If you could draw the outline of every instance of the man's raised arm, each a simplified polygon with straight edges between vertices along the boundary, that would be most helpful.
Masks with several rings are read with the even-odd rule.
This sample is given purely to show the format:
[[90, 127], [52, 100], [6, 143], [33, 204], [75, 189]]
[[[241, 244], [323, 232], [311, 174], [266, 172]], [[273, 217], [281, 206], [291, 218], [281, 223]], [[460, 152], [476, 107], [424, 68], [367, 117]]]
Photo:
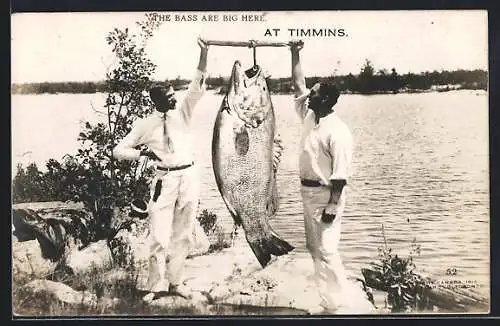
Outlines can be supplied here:
[[303, 41], [292, 41], [290, 47], [291, 52], [292, 72], [292, 79], [293, 85], [295, 92], [295, 97], [299, 97], [307, 92], [305, 77], [301, 67], [299, 51], [303, 48]]
[[208, 44], [202, 38], [198, 38], [197, 42], [200, 47], [200, 56], [199, 60], [198, 69], [199, 70], [204, 73], [206, 72], [207, 64], [208, 48]]
[[303, 73], [300, 61], [299, 51], [303, 48], [304, 44], [302, 41], [291, 41], [290, 46], [292, 67], [292, 81], [295, 92], [294, 105], [296, 111], [302, 120], [306, 117], [308, 109], [306, 104], [309, 92], [306, 86], [306, 83], [304, 73]]
[[208, 45], [202, 38], [198, 38], [197, 42], [200, 47], [200, 52], [199, 61], [196, 73], [194, 77], [189, 86], [188, 91], [185, 97], [180, 109], [184, 115], [187, 122], [191, 119], [192, 113], [196, 105], [202, 96], [205, 90], [205, 82], [207, 66], [208, 49]]

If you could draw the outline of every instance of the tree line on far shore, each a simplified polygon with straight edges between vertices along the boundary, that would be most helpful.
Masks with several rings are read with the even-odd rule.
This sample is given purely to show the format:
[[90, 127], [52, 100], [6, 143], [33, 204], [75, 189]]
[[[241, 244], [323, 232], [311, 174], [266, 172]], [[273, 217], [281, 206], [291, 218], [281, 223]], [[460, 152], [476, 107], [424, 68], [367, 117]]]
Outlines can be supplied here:
[[[389, 71], [385, 69], [376, 70], [369, 60], [366, 60], [359, 73], [355, 75], [351, 74], [345, 75], [321, 77], [314, 76], [305, 78], [308, 87], [317, 81], [334, 81], [341, 92], [363, 94], [392, 93], [427, 91], [431, 90], [444, 91], [455, 89], [471, 89], [486, 90], [488, 83], [488, 75], [486, 71], [478, 69], [472, 70], [437, 71], [417, 73], [398, 74], [394, 67]], [[102, 82], [49, 82], [12, 84], [12, 94], [37, 94], [78, 93], [104, 93], [108, 91], [106, 84], [103, 80]], [[285, 78], [268, 78], [268, 86], [271, 93], [285, 94], [293, 92], [291, 77]], [[208, 89], [214, 89], [221, 93], [225, 93], [229, 77], [218, 77], [209, 77], [206, 81]], [[171, 83], [175, 89], [186, 89], [190, 81], [179, 77], [171, 80], [159, 81], [158, 83]]]

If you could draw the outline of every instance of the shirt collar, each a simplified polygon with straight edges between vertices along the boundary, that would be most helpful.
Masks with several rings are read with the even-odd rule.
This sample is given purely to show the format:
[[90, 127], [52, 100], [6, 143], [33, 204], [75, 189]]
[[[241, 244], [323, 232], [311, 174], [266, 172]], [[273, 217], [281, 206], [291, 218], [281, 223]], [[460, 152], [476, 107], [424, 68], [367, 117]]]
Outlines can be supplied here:
[[334, 111], [324, 117], [319, 119], [318, 123], [316, 123], [316, 119], [314, 119], [314, 128], [318, 128], [320, 126], [321, 122], [325, 121], [325, 120], [330, 118], [336, 116], [336, 112]]
[[158, 111], [156, 109], [153, 113], [154, 116], [159, 118], [163, 119], [164, 115], [165, 114], [167, 118], [172, 114], [172, 110], [167, 111], [166, 114]]

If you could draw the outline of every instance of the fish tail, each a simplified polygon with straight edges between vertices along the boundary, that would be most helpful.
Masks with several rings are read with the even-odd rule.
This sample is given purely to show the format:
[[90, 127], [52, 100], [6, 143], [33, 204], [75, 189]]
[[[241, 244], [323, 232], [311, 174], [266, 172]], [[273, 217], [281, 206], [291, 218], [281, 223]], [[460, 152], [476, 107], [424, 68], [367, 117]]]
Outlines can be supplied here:
[[249, 244], [256, 257], [263, 268], [267, 265], [271, 258], [271, 254], [277, 256], [281, 256], [286, 254], [294, 249], [294, 247], [284, 240], [280, 238], [275, 234], [271, 234], [269, 238], [263, 238], [259, 240], [254, 242], [250, 242]]

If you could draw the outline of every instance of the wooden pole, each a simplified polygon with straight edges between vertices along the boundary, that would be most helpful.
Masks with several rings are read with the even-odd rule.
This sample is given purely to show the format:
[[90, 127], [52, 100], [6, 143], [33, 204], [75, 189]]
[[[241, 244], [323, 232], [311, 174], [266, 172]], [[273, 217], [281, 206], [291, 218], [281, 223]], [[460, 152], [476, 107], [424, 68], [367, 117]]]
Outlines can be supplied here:
[[207, 40], [205, 41], [207, 45], [222, 46], [245, 47], [284, 47], [289, 46], [289, 43], [281, 42], [256, 41], [231, 41], [211, 40]]

